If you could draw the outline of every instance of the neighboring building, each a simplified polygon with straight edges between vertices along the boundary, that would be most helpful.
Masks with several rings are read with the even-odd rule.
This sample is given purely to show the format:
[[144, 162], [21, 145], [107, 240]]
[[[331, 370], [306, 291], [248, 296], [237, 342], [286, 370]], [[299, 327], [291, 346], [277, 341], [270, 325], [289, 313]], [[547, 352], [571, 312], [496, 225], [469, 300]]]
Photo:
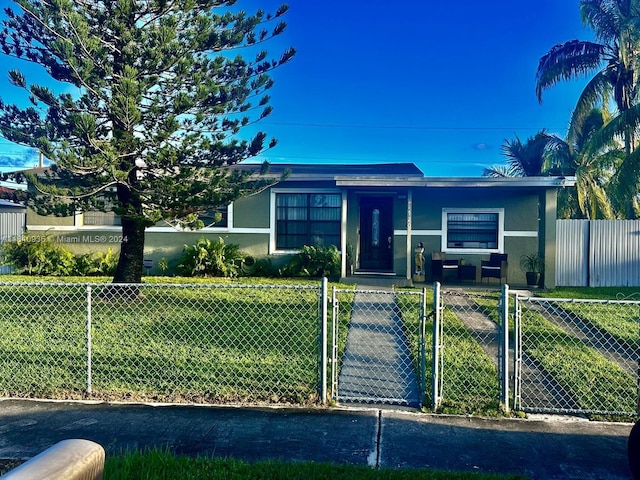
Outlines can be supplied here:
[[[27, 210], [25, 206], [18, 203], [6, 200], [0, 200], [0, 243], [17, 239], [22, 237], [26, 224], [26, 214]], [[12, 195], [14, 190], [4, 187], [0, 187], [1, 193], [8, 196]]]
[[[257, 258], [267, 256], [283, 261], [305, 244], [336, 245], [342, 253], [342, 276], [350, 273], [346, 251], [354, 251], [353, 274], [374, 274], [396, 276], [399, 281], [412, 279], [415, 246], [420, 242], [424, 245], [428, 280], [432, 252], [444, 252], [448, 258], [464, 260], [465, 265], [477, 267], [475, 280], [480, 282], [480, 263], [492, 253], [507, 253], [509, 258], [508, 282], [515, 285], [525, 283], [524, 273], [519, 270], [520, 255], [539, 252], [546, 261], [545, 286], [552, 287], [555, 277], [555, 235], [557, 190], [574, 184], [573, 178], [555, 177], [493, 178], [428, 178], [413, 163], [395, 164], [343, 165], [272, 164], [269, 173], [277, 179], [286, 168], [292, 172], [286, 179], [257, 194], [237, 200], [224, 211], [220, 222], [199, 231], [178, 231], [172, 227], [155, 226], [147, 230], [145, 250], [154, 267], [162, 257], [169, 260], [179, 257], [185, 244], [193, 244], [200, 236], [223, 237], [226, 243], [238, 244], [242, 250]], [[31, 233], [48, 232], [78, 254], [120, 245], [119, 219], [111, 214], [87, 213], [68, 218], [44, 217], [28, 211], [28, 228]], [[256, 165], [243, 165], [239, 168], [256, 169]]]
[[[0, 245], [6, 241], [14, 241], [21, 238], [26, 228], [26, 214], [27, 210], [25, 206], [20, 204], [5, 200], [0, 200]], [[10, 266], [0, 264], [0, 274], [8, 274], [13, 270]], [[0, 187], [3, 195], [12, 196], [15, 191], [5, 187]]]

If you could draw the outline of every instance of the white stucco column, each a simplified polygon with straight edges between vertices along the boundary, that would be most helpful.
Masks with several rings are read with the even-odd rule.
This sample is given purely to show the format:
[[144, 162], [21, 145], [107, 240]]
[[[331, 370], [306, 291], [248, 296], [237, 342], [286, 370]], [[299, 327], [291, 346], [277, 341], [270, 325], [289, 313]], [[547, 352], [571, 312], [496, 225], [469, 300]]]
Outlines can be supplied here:
[[407, 197], [407, 224], [406, 247], [406, 278], [410, 280], [412, 277], [412, 190], [408, 188]]
[[341, 277], [347, 277], [347, 202], [347, 192], [343, 190], [342, 193], [341, 223], [341, 237], [340, 241], [341, 259]]

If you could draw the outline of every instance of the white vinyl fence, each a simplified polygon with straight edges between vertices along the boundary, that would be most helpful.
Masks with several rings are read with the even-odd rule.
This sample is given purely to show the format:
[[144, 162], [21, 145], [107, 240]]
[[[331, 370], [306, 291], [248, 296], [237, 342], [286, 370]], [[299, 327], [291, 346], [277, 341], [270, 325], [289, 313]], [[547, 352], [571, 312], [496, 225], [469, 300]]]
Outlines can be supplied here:
[[556, 286], [589, 286], [596, 287], [619, 286], [640, 286], [640, 220], [557, 220]]

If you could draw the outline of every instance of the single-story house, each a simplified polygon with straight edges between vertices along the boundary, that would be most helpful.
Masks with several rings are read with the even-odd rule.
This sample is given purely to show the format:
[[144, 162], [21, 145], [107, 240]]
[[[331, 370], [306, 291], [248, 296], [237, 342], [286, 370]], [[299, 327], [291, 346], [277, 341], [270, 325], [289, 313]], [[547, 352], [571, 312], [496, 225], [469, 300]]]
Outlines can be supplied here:
[[[416, 273], [416, 248], [424, 247], [425, 281], [432, 281], [432, 257], [457, 261], [461, 269], [457, 279], [479, 282], [504, 282], [506, 278], [482, 278], [480, 265], [494, 254], [508, 254], [507, 282], [514, 285], [525, 284], [525, 276], [518, 266], [521, 255], [539, 253], [546, 262], [545, 287], [552, 287], [555, 277], [555, 234], [557, 193], [559, 189], [574, 186], [574, 178], [554, 177], [491, 178], [428, 178], [412, 163], [395, 164], [338, 165], [324, 164], [271, 164], [269, 175], [279, 178], [285, 169], [291, 172], [285, 179], [254, 195], [239, 199], [227, 207], [221, 221], [199, 231], [179, 231], [172, 227], [158, 225], [147, 230], [145, 253], [154, 272], [160, 259], [172, 260], [179, 257], [185, 244], [193, 244], [201, 236], [222, 237], [225, 242], [239, 245], [243, 251], [257, 258], [268, 256], [283, 262], [303, 245], [336, 245], [342, 254], [342, 276], [366, 274], [392, 276], [410, 283]], [[78, 254], [120, 245], [119, 219], [112, 214], [90, 212], [66, 218], [44, 217], [28, 211], [27, 228], [33, 234], [46, 231]], [[239, 168], [259, 168], [254, 165], [243, 165]]]

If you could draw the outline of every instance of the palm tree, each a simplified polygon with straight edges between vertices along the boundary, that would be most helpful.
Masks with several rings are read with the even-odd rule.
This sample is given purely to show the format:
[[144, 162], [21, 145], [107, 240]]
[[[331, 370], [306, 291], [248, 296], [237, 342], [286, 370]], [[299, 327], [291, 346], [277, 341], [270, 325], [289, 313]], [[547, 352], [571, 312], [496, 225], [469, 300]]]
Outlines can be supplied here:
[[638, 207], [637, 194], [640, 188], [640, 153], [635, 148], [635, 134], [640, 124], [640, 111], [637, 86], [640, 78], [640, 2], [636, 0], [581, 0], [580, 7], [583, 23], [594, 31], [596, 42], [574, 40], [556, 45], [540, 59], [536, 76], [536, 93], [541, 103], [543, 91], [563, 80], [570, 80], [594, 72], [593, 76], [583, 90], [572, 113], [567, 141], [570, 146], [575, 145], [583, 125], [593, 108], [599, 106], [606, 111], [611, 103], [615, 106], [616, 114], [605, 126], [591, 136], [587, 150], [582, 153], [588, 158], [610, 145], [617, 139], [622, 139], [625, 157], [611, 177], [611, 187], [615, 190], [611, 196], [620, 211], [626, 209], [626, 217], [636, 216], [634, 207]]
[[[568, 80], [584, 76], [590, 72], [596, 72], [580, 95], [572, 115], [568, 137], [569, 142], [573, 143], [582, 124], [593, 108], [599, 105], [606, 106], [612, 95], [619, 114], [627, 111], [636, 103], [637, 97], [636, 83], [638, 79], [638, 36], [637, 29], [640, 24], [640, 7], [637, 0], [581, 0], [580, 7], [583, 23], [594, 31], [597, 42], [574, 40], [558, 44], [540, 59], [536, 75], [536, 93], [539, 101], [542, 102], [542, 92], [563, 80]], [[627, 129], [625, 136], [625, 148], [628, 155], [633, 147], [631, 129]]]
[[502, 146], [503, 154], [506, 158], [505, 164], [485, 168], [483, 172], [483, 176], [488, 177], [514, 177], [537, 176], [545, 175], [548, 145], [558, 138], [549, 134], [544, 129], [522, 143], [517, 134], [514, 140], [506, 140]]
[[593, 153], [592, 140], [605, 124], [605, 116], [600, 109], [593, 109], [585, 119], [580, 130], [576, 132], [576, 142], [572, 145], [558, 138], [548, 145], [550, 168], [550, 174], [576, 176], [576, 189], [560, 189], [558, 200], [558, 214], [560, 218], [612, 219], [617, 216], [612, 204], [608, 189], [611, 175], [624, 159], [624, 152], [614, 144], [600, 148]]

